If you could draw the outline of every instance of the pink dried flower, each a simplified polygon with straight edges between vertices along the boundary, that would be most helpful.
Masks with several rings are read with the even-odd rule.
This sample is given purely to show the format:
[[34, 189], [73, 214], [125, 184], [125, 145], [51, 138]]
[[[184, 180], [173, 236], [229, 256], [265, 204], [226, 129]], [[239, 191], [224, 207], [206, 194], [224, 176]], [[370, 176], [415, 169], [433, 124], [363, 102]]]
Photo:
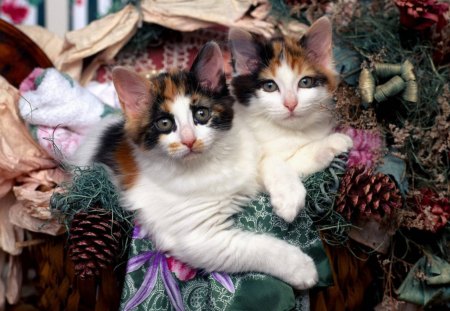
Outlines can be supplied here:
[[349, 167], [358, 165], [362, 165], [368, 168], [373, 167], [377, 162], [379, 158], [383, 144], [381, 136], [379, 132], [374, 130], [370, 130], [356, 129], [351, 127], [347, 127], [339, 131], [350, 136], [353, 140], [353, 148], [350, 150], [348, 158], [348, 165]]
[[435, 0], [394, 0], [400, 12], [400, 22], [404, 27], [417, 30], [425, 30], [436, 24], [436, 31], [439, 32], [448, 22], [445, 15], [448, 10], [449, 6], [447, 3], [440, 3]]
[[445, 227], [450, 217], [450, 203], [449, 198], [445, 197], [440, 197], [437, 193], [430, 189], [424, 188], [417, 192], [411, 197], [409, 201], [413, 206], [417, 215], [416, 221], [420, 220], [420, 223], [422, 223], [425, 230], [436, 232], [442, 228]]
[[29, 12], [29, 9], [25, 6], [18, 3], [14, 0], [10, 0], [12, 1], [7, 1], [3, 2], [0, 6], [0, 11], [5, 15], [9, 16], [12, 21], [14, 24], [18, 24], [22, 23], [27, 16]]
[[179, 280], [183, 281], [187, 281], [193, 279], [196, 275], [197, 270], [183, 263], [172, 257], [168, 257], [167, 260], [169, 270], [175, 274]]

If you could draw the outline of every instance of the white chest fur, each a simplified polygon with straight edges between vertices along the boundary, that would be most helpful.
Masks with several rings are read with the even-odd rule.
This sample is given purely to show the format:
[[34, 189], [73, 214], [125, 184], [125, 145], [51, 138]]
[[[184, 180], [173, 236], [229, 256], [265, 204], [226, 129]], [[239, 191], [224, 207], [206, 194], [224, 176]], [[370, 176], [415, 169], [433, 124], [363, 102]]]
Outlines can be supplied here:
[[179, 163], [146, 158], [145, 154], [137, 154], [140, 168], [140, 174], [135, 185], [122, 193], [126, 208], [138, 211], [138, 218], [144, 229], [150, 233], [158, 248], [168, 252], [179, 243], [179, 238], [188, 233], [206, 234], [211, 231], [221, 230], [230, 225], [229, 217], [240, 210], [239, 206], [260, 190], [257, 181], [258, 148], [251, 133], [235, 120], [232, 128], [223, 140], [218, 142], [205, 158], [201, 162], [188, 165]]
[[299, 124], [292, 128], [282, 126], [271, 120], [254, 113], [246, 111], [247, 107], [241, 106], [237, 108], [239, 114], [247, 116], [247, 121], [262, 149], [265, 156], [271, 156], [275, 155], [285, 160], [289, 158], [301, 148], [312, 142], [320, 140], [324, 138], [330, 134], [335, 124], [332, 117], [329, 113], [317, 112], [313, 112], [307, 117], [294, 121]]

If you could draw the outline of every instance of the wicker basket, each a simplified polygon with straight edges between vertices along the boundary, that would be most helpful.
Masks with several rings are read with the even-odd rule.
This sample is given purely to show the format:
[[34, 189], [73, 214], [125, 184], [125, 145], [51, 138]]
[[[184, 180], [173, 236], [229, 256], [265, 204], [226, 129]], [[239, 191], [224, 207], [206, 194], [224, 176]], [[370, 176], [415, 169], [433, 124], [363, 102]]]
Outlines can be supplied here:
[[44, 68], [53, 67], [52, 63], [44, 52], [37, 46], [35, 42], [14, 26], [5, 21], [0, 18], [0, 75], [4, 77], [10, 83], [15, 87], [18, 88], [20, 83], [25, 79], [34, 68], [39, 67]]
[[[57, 237], [45, 237], [45, 242], [30, 249], [37, 273], [36, 286], [38, 297], [36, 304], [39, 310], [54, 311], [74, 311], [78, 310], [83, 311], [93, 310], [100, 311], [109, 311], [118, 310], [123, 279], [125, 272], [125, 264], [116, 268], [112, 266], [103, 270], [101, 275], [98, 280], [81, 280], [75, 277], [73, 263], [67, 255], [67, 235]], [[40, 238], [44, 237], [40, 234]]]
[[[98, 281], [92, 280], [80, 280], [75, 276], [73, 264], [67, 255], [67, 235], [57, 237], [29, 232], [21, 258], [24, 274], [24, 278], [22, 290], [22, 299], [15, 306], [7, 306], [5, 310], [32, 310], [55, 311], [98, 310], [117, 310], [119, 305], [123, 278], [125, 271], [125, 264], [118, 267], [109, 267], [103, 271]], [[31, 72], [35, 67], [46, 68], [53, 67], [52, 63], [44, 52], [27, 36], [12, 24], [0, 19], [0, 73], [9, 83], [18, 88], [20, 84]]]

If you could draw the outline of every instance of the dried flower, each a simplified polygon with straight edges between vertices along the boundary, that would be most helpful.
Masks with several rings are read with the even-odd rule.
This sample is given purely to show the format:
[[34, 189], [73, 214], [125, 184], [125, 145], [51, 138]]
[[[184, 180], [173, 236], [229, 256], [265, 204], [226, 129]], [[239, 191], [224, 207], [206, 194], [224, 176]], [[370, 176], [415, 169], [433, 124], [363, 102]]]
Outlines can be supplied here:
[[291, 7], [290, 12], [291, 16], [299, 17], [304, 15], [310, 24], [311, 24], [320, 17], [324, 15], [332, 12], [332, 1], [326, 0], [285, 0], [286, 4]]
[[401, 128], [394, 125], [389, 125], [389, 130], [394, 140], [392, 146], [406, 157], [413, 157], [420, 165], [421, 169], [429, 175], [429, 179], [433, 181], [435, 187], [439, 193], [446, 194], [450, 194], [450, 187], [448, 175], [444, 173], [448, 171], [448, 165], [450, 158], [450, 121], [450, 90], [450, 84], [446, 84], [443, 89], [443, 93], [438, 97], [437, 102], [439, 106], [439, 110], [435, 118], [432, 126], [425, 128], [419, 125], [414, 125], [406, 120]]
[[197, 272], [197, 270], [184, 263], [180, 261], [179, 261], [173, 257], [167, 257], [167, 262], [169, 270], [174, 273], [179, 280], [183, 281], [187, 281], [192, 279], [196, 276]]
[[436, 66], [444, 65], [450, 63], [450, 26], [448, 23], [447, 26], [443, 28], [441, 32], [434, 32], [432, 35], [431, 41], [434, 48], [433, 55], [433, 61]]
[[342, 126], [350, 126], [359, 129], [366, 129], [370, 130], [378, 128], [378, 125], [375, 113], [373, 107], [369, 107], [368, 109], [363, 109], [361, 106], [361, 100], [354, 88], [353, 88], [342, 83], [338, 88], [334, 94], [336, 103], [335, 110], [337, 120], [339, 120]]
[[350, 150], [348, 158], [348, 166], [362, 165], [366, 167], [373, 167], [377, 162], [380, 156], [381, 151], [383, 144], [382, 140], [381, 135], [377, 129], [372, 130], [368, 130], [356, 129], [351, 127], [347, 127], [340, 131], [350, 136], [353, 140], [353, 148]]
[[445, 226], [449, 220], [450, 216], [450, 202], [449, 198], [440, 196], [435, 192], [428, 188], [424, 188], [413, 193], [408, 200], [409, 205], [413, 208], [415, 213], [405, 218], [404, 225], [407, 227], [436, 232]]
[[394, 0], [400, 12], [400, 23], [407, 28], [417, 30], [424, 30], [429, 28], [436, 24], [436, 31], [439, 32], [448, 22], [445, 15], [449, 7], [447, 3], [440, 3], [435, 0]]
[[360, 17], [361, 15], [360, 1], [354, 0], [339, 0], [331, 2], [330, 6], [330, 10], [332, 11], [331, 15], [331, 19], [333, 23], [337, 30], [343, 29], [350, 24], [354, 17]]

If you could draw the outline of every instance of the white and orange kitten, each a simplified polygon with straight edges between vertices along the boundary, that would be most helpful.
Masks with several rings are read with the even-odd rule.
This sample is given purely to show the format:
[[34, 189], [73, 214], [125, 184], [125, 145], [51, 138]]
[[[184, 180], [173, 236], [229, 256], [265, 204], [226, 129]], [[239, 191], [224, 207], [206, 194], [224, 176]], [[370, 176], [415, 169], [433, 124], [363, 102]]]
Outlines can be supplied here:
[[[300, 39], [287, 38], [277, 38], [270, 40], [256, 37], [245, 31], [231, 28], [229, 35], [229, 42], [235, 74], [231, 82], [232, 92], [240, 104], [236, 109], [236, 114], [241, 115], [252, 129], [263, 151], [263, 156], [260, 166], [261, 177], [265, 187], [271, 196], [271, 201], [276, 213], [288, 222], [293, 221], [300, 208], [304, 207], [306, 191], [298, 176], [303, 177], [322, 170], [328, 166], [336, 155], [349, 150], [352, 146], [352, 139], [346, 135], [332, 132], [336, 123], [332, 111], [332, 92], [336, 88], [338, 81], [333, 65], [332, 50], [332, 31], [330, 22], [325, 16], [316, 21]], [[282, 183], [277, 181], [284, 178]]]
[[258, 181], [259, 148], [251, 132], [241, 118], [233, 113], [233, 99], [230, 95], [225, 80], [222, 55], [217, 43], [208, 43], [199, 53], [190, 71], [175, 71], [159, 75], [148, 80], [124, 68], [116, 68], [113, 72], [113, 79], [124, 113], [124, 119], [109, 121], [88, 140], [78, 153], [74, 164], [83, 165], [98, 162], [108, 166], [121, 194], [123, 204], [127, 209], [135, 211], [137, 218], [143, 229], [149, 233], [157, 249], [167, 253], [192, 266], [210, 271], [238, 272], [255, 271], [275, 276], [299, 289], [309, 288], [317, 282], [318, 276], [313, 260], [297, 247], [269, 235], [259, 234], [235, 228], [231, 216], [241, 211], [241, 207], [261, 190]]

